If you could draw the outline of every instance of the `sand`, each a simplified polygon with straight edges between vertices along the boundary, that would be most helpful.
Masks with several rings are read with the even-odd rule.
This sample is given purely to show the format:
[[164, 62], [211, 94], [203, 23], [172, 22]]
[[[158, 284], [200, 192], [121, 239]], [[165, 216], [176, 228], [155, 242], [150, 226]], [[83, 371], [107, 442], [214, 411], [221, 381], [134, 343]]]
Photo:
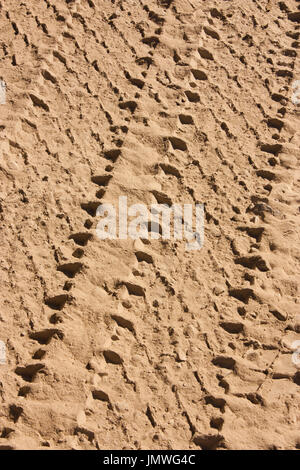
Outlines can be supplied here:
[[[0, 449], [300, 449], [300, 365], [291, 359], [300, 333], [299, 284], [300, 274], [299, 205], [299, 107], [293, 84], [299, 77], [300, 2], [295, 0], [212, 1], [188, 0], [42, 0], [0, 0], [0, 77], [6, 84], [6, 103], [0, 105], [0, 209], [1, 225], [0, 338], [6, 345], [6, 364], [0, 364]], [[205, 243], [199, 251], [186, 251], [184, 240], [100, 240], [96, 234], [96, 209], [102, 201], [116, 204], [120, 195], [128, 197], [128, 203], [205, 204]]]

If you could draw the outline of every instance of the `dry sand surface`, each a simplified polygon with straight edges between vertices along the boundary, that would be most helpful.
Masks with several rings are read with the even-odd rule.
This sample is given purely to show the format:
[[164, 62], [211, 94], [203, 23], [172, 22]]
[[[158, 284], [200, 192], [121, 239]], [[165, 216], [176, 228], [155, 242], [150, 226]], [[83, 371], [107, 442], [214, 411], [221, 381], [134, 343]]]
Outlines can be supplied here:
[[[299, 126], [300, 106], [292, 100], [294, 81], [299, 80], [300, 2], [295, 0], [23, 0], [0, 0], [0, 78], [7, 83], [6, 104], [0, 104], [0, 206], [1, 228], [0, 337], [6, 345], [7, 362], [0, 366], [0, 449], [300, 449], [300, 366], [291, 360], [295, 341], [300, 339], [299, 279], [300, 275], [299, 206]], [[120, 195], [127, 196], [129, 203], [205, 203], [205, 244], [200, 251], [186, 251], [184, 240], [100, 240], [96, 235], [96, 207], [103, 201], [116, 204]]]

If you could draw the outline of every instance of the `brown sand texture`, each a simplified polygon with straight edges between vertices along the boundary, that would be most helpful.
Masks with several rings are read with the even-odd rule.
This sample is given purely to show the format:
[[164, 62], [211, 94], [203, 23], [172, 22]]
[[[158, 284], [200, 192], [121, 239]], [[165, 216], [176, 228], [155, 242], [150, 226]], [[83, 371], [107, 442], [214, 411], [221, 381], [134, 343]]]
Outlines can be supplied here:
[[[300, 362], [296, 344], [300, 339], [299, 283], [300, 279], [299, 197], [299, 90], [300, 2], [295, 0], [22, 0], [0, 0], [0, 77], [6, 84], [6, 102], [0, 105], [0, 206], [1, 228], [0, 338], [6, 349], [6, 360], [0, 366], [0, 449], [190, 449], [194, 450], [243, 449], [300, 449]], [[120, 195], [127, 196], [129, 204], [205, 204], [205, 243], [199, 251], [186, 251], [184, 240], [98, 239], [95, 229], [99, 220], [95, 211], [103, 201], [116, 204]]]

